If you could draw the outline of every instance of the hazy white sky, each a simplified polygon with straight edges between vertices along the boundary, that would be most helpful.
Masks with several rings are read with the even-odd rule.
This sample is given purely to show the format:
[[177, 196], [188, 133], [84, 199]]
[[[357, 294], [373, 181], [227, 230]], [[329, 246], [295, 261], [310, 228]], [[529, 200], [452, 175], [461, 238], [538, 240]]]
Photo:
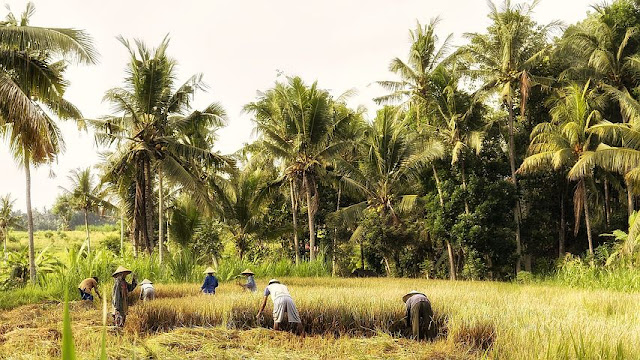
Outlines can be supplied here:
[[[318, 80], [320, 86], [337, 95], [353, 87], [360, 93], [352, 100], [353, 106], [364, 104], [372, 115], [376, 108], [371, 99], [383, 92], [371, 82], [391, 78], [386, 66], [393, 57], [405, 58], [409, 44], [408, 30], [415, 27], [416, 20], [425, 23], [437, 15], [442, 18], [439, 28], [440, 38], [453, 32], [456, 44], [462, 43], [461, 35], [466, 32], [482, 31], [486, 28], [488, 7], [484, 0], [324, 0], [309, 1], [291, 0], [248, 1], [196, 0], [170, 1], [166, 0], [104, 1], [70, 0], [35, 0], [36, 12], [30, 23], [35, 26], [70, 27], [86, 30], [93, 38], [100, 55], [100, 63], [94, 66], [71, 66], [67, 74], [71, 84], [66, 97], [81, 109], [85, 117], [95, 117], [111, 113], [109, 106], [101, 101], [106, 90], [121, 85], [128, 54], [115, 37], [120, 34], [129, 39], [138, 38], [155, 47], [167, 33], [171, 38], [169, 54], [179, 62], [179, 81], [201, 71], [211, 90], [196, 97], [195, 108], [202, 108], [213, 101], [221, 102], [229, 114], [229, 125], [218, 133], [220, 138], [217, 148], [224, 153], [231, 153], [250, 140], [253, 126], [248, 116], [241, 113], [242, 106], [255, 98], [257, 90], [265, 90], [273, 84], [279, 70], [288, 75], [298, 75], [309, 82]], [[33, 170], [32, 205], [37, 208], [50, 207], [60, 191], [58, 186], [67, 186], [69, 170], [93, 165], [99, 160], [92, 133], [79, 133], [74, 123], [62, 123], [67, 150], [54, 165]], [[543, 0], [536, 10], [535, 19], [542, 23], [558, 20], [571, 24], [583, 18], [594, 0]], [[24, 173], [9, 155], [6, 143], [0, 139], [0, 194], [12, 193], [18, 209], [25, 210]], [[24, 9], [26, 1], [6, 1], [17, 14]]]

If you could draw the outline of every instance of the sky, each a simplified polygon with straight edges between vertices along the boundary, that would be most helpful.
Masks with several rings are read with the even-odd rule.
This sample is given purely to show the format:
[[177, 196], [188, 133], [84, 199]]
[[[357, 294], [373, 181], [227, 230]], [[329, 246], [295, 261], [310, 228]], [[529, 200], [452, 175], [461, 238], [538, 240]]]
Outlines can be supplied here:
[[[178, 61], [178, 83], [194, 74], [202, 72], [209, 89], [195, 97], [194, 108], [203, 108], [213, 101], [221, 102], [228, 114], [228, 125], [218, 132], [219, 140], [215, 149], [224, 154], [232, 153], [253, 139], [253, 126], [250, 116], [242, 113], [243, 105], [254, 100], [258, 91], [270, 88], [281, 74], [301, 77], [309, 83], [317, 80], [320, 87], [337, 96], [353, 88], [358, 92], [349, 102], [353, 106], [364, 105], [372, 116], [377, 108], [371, 99], [385, 93], [373, 82], [395, 78], [388, 72], [388, 63], [395, 57], [406, 58], [409, 45], [409, 30], [414, 28], [417, 20], [424, 24], [436, 17], [442, 18], [437, 31], [441, 39], [453, 33], [455, 46], [464, 44], [463, 33], [482, 32], [489, 23], [487, 3], [483, 0], [321, 0], [310, 1], [290, 0], [246, 0], [242, 1], [216, 0], [139, 0], [135, 1], [35, 0], [36, 12], [30, 21], [32, 26], [67, 27], [85, 30], [90, 34], [100, 55], [99, 64], [88, 66], [71, 65], [66, 75], [71, 84], [65, 97], [80, 108], [86, 118], [93, 118], [112, 113], [109, 104], [101, 102], [105, 91], [122, 85], [128, 52], [116, 39], [119, 34], [130, 40], [139, 39], [154, 47], [169, 33], [170, 39], [168, 54]], [[100, 148], [95, 145], [92, 132], [79, 132], [74, 122], [60, 122], [67, 148], [54, 165], [32, 169], [32, 206], [39, 209], [50, 208], [63, 187], [69, 187], [69, 170], [92, 166], [98, 163]], [[26, 208], [24, 172], [10, 155], [6, 140], [0, 138], [0, 195], [9, 193], [16, 199], [15, 208], [22, 211]], [[584, 18], [594, 0], [543, 0], [535, 10], [534, 19], [541, 24], [557, 20], [571, 24]], [[4, 1], [14, 13], [22, 13], [26, 1]]]

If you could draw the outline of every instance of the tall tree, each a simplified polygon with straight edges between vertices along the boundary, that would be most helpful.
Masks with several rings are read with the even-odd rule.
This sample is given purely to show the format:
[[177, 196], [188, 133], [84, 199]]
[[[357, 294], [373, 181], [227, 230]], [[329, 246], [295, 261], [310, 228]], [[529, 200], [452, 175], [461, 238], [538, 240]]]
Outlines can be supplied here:
[[[95, 128], [97, 140], [104, 144], [117, 144], [117, 150], [109, 157], [105, 172], [106, 180], [118, 181], [120, 177], [132, 177], [135, 190], [133, 207], [133, 242], [135, 250], [140, 246], [150, 254], [156, 245], [153, 240], [154, 168], [165, 180], [179, 185], [191, 193], [200, 204], [207, 204], [209, 197], [203, 181], [205, 174], [204, 167], [222, 167], [230, 164], [228, 159], [212, 151], [210, 143], [206, 148], [199, 140], [193, 143], [194, 136], [187, 136], [194, 128], [194, 123], [205, 123], [199, 128], [208, 128], [222, 125], [220, 106], [215, 103], [202, 111], [191, 111], [192, 97], [196, 92], [207, 89], [200, 74], [193, 75], [182, 85], [175, 87], [175, 61], [166, 54], [170, 39], [165, 38], [156, 49], [151, 50], [142, 41], [137, 41], [135, 50], [128, 41], [120, 36], [119, 41], [129, 50], [130, 56], [124, 87], [110, 89], [105, 95], [105, 99], [113, 104], [115, 110], [119, 115], [91, 121]], [[159, 211], [159, 221], [164, 211]]]
[[[514, 106], [519, 103], [521, 119], [525, 117], [525, 111], [530, 89], [533, 84], [544, 82], [544, 79], [535, 76], [531, 71], [542, 61], [547, 50], [546, 37], [549, 30], [556, 25], [555, 23], [540, 27], [532, 20], [531, 15], [539, 0], [535, 0], [529, 4], [512, 5], [511, 0], [505, 0], [500, 9], [493, 2], [489, 1], [491, 23], [485, 34], [477, 33], [465, 34], [471, 43], [459, 50], [459, 54], [465, 55], [469, 63], [468, 73], [471, 77], [482, 81], [481, 91], [499, 94], [501, 105], [508, 111], [508, 148], [512, 182], [517, 187], [517, 157], [515, 143], [515, 116]], [[521, 217], [521, 205], [519, 200], [514, 208], [514, 215], [516, 226], [516, 272], [521, 271], [522, 252], [523, 248], [520, 229]]]
[[[315, 216], [318, 208], [318, 182], [326, 173], [328, 164], [344, 149], [350, 145], [350, 141], [337, 136], [342, 123], [350, 121], [350, 117], [337, 117], [334, 108], [334, 102], [327, 91], [319, 89], [316, 82], [307, 87], [300, 77], [292, 77], [285, 83], [276, 83], [275, 87], [260, 95], [257, 101], [245, 106], [245, 111], [253, 114], [257, 132], [260, 134], [262, 147], [269, 153], [284, 162], [285, 176], [291, 187], [291, 198], [294, 217], [296, 216], [297, 202], [297, 191], [302, 187], [306, 196], [309, 231], [310, 260], [314, 260], [316, 256]], [[297, 219], [294, 218], [294, 236], [297, 232]]]
[[[590, 88], [590, 82], [583, 86], [574, 84], [557, 91], [557, 96], [552, 101], [551, 113], [552, 117], [552, 123], [541, 123], [536, 126], [531, 134], [531, 143], [529, 149], [529, 155], [523, 162], [518, 172], [523, 173], [536, 171], [550, 167], [557, 171], [567, 171], [577, 166], [580, 167], [579, 160], [586, 153], [594, 150], [598, 145], [598, 138], [589, 131], [590, 127], [601, 121], [601, 114], [597, 109], [602, 106], [602, 97], [598, 96], [596, 90]], [[584, 214], [588, 240], [589, 255], [593, 255], [593, 245], [588, 198], [588, 174], [584, 173], [574, 179], [578, 181], [574, 193], [573, 203], [576, 222], [574, 232], [577, 236], [581, 214]]]
[[33, 215], [31, 207], [31, 166], [51, 162], [59, 151], [64, 148], [60, 132], [54, 121], [46, 112], [42, 111], [41, 105], [47, 108], [60, 119], [82, 119], [80, 111], [63, 97], [68, 84], [64, 77], [64, 72], [69, 62], [76, 62], [88, 64], [95, 62], [97, 54], [88, 35], [82, 30], [34, 27], [29, 25], [29, 20], [35, 11], [33, 3], [28, 3], [25, 12], [19, 18], [9, 12], [4, 22], [0, 23], [0, 110], [1, 115], [0, 126], [4, 123], [10, 125], [3, 130], [8, 132], [10, 144], [14, 157], [24, 166], [26, 179], [27, 223], [29, 238], [30, 276], [32, 283], [36, 283], [36, 272], [33, 236]]
[[[422, 135], [418, 140], [425, 141], [433, 136], [433, 126], [437, 125], [429, 122], [434, 118], [427, 115], [430, 110], [438, 106], [433, 104], [438, 102], [437, 98], [440, 91], [434, 81], [435, 74], [444, 70], [445, 61], [449, 51], [452, 34], [448, 35], [440, 45], [436, 30], [440, 18], [435, 18], [427, 25], [417, 24], [415, 29], [410, 32], [411, 45], [406, 62], [398, 58], [393, 59], [389, 66], [389, 70], [398, 76], [401, 80], [381, 81], [376, 82], [391, 93], [374, 99], [378, 103], [401, 103], [403, 107], [415, 115], [415, 121], [413, 125], [418, 133]], [[449, 239], [445, 239], [450, 266], [449, 273], [452, 280], [456, 280], [456, 274], [454, 260], [454, 253]], [[441, 185], [436, 167], [432, 166], [433, 175], [435, 180], [441, 207], [444, 207], [444, 202]]]
[[62, 188], [65, 193], [69, 195], [69, 202], [72, 208], [83, 213], [85, 226], [87, 246], [87, 252], [91, 254], [91, 245], [88, 218], [90, 213], [100, 214], [107, 210], [114, 210], [117, 208], [107, 200], [107, 192], [102, 183], [95, 184], [90, 168], [71, 170], [69, 177], [71, 184], [71, 189]]
[[[339, 210], [338, 214], [347, 223], [357, 223], [362, 217], [365, 210], [375, 211], [383, 222], [382, 227], [388, 226], [387, 219], [396, 224], [401, 221], [400, 214], [413, 207], [418, 197], [415, 180], [419, 173], [419, 169], [432, 160], [441, 157], [443, 150], [439, 143], [430, 144], [420, 149], [404, 122], [403, 112], [388, 106], [380, 110], [367, 132], [366, 145], [366, 157], [356, 164], [349, 166], [345, 165], [346, 172], [341, 181], [346, 190], [358, 193], [365, 199], [361, 202]], [[364, 230], [360, 223], [352, 235], [352, 240], [358, 240]], [[384, 231], [383, 229], [381, 243], [385, 245]]]

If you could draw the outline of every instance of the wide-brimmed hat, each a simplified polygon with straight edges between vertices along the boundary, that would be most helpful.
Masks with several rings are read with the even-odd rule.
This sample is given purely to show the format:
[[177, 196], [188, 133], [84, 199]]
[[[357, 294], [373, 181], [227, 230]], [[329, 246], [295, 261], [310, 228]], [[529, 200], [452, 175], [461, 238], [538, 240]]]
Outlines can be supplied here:
[[112, 275], [112, 277], [118, 275], [116, 274], [124, 273], [128, 273], [126, 274], [132, 273], [132, 271], [122, 266], [119, 266], [116, 270]]
[[153, 282], [147, 279], [144, 279], [140, 284], [140, 285], [149, 284], [153, 284]]
[[255, 275], [250, 269], [246, 269], [242, 272], [240, 273], [243, 275]]
[[426, 295], [420, 292], [414, 290], [410, 292], [403, 296], [402, 300], [406, 303], [407, 300], [412, 296], [417, 294], [426, 296]]
[[214, 273], [215, 271], [212, 267], [208, 267], [204, 272], [205, 274]]
[[278, 283], [279, 285], [280, 281], [276, 279], [271, 279], [268, 284], [270, 285], [274, 283]]

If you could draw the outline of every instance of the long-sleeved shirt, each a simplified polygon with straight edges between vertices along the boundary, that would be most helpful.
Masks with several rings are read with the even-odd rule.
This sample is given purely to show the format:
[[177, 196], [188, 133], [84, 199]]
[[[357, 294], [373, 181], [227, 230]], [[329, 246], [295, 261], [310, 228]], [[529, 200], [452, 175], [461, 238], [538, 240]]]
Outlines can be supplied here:
[[205, 279], [205, 280], [201, 288], [204, 293], [208, 293], [215, 294], [215, 291], [218, 286], [218, 281], [216, 277], [212, 275], [208, 275]]
[[128, 293], [133, 290], [137, 286], [137, 282], [134, 277], [131, 284], [127, 283], [126, 280], [122, 279], [116, 278], [114, 285], [112, 296], [112, 304], [115, 310], [119, 311], [118, 312], [126, 314], [128, 310]]
[[411, 307], [415, 304], [419, 302], [429, 302], [428, 298], [425, 295], [421, 294], [416, 294], [412, 296], [406, 301], [406, 318], [408, 322], [411, 317], [410, 316]]
[[257, 286], [253, 275], [249, 275], [247, 278], [246, 288], [252, 292], [258, 291], [257, 290]]

